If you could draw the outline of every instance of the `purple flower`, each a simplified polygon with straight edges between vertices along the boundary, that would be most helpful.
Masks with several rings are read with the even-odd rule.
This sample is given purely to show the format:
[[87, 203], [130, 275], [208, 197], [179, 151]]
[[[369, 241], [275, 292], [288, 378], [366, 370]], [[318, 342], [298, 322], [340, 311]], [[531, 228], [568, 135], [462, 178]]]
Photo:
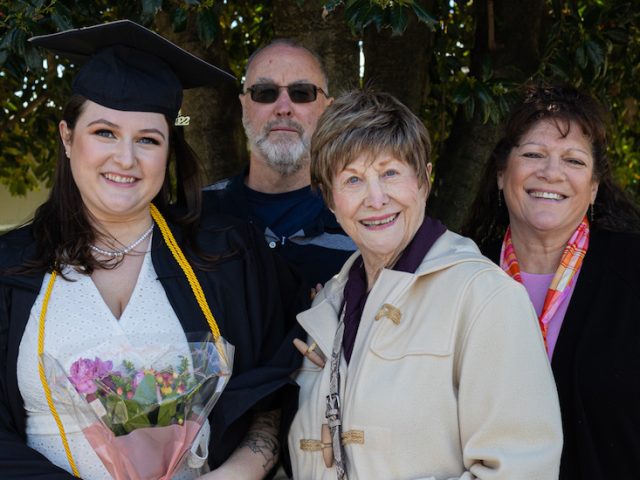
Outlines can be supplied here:
[[108, 372], [108, 374], [101, 379], [100, 383], [101, 389], [104, 393], [108, 393], [116, 391], [116, 385], [113, 379], [120, 379], [122, 375], [118, 372]]
[[101, 378], [112, 372], [113, 365], [112, 361], [108, 361], [104, 362], [97, 357], [96, 356], [94, 362], [96, 377]]
[[79, 393], [88, 394], [96, 393], [97, 388], [94, 380], [100, 379], [110, 373], [112, 366], [112, 361], [103, 362], [97, 357], [93, 361], [88, 359], [80, 358], [71, 365], [69, 378]]
[[140, 371], [136, 372], [132, 380], [132, 388], [135, 390], [138, 386], [140, 382], [144, 379], [145, 375], [144, 371]]

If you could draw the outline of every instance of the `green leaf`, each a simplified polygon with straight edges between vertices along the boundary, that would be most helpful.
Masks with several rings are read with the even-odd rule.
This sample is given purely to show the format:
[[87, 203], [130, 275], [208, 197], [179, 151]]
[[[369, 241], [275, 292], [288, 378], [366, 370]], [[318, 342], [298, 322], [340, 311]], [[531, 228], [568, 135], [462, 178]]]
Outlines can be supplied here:
[[620, 28], [613, 28], [603, 32], [603, 36], [609, 38], [613, 42], [617, 44], [626, 45], [629, 41], [630, 35], [628, 30]]
[[484, 57], [482, 64], [481, 80], [484, 82], [488, 81], [493, 75], [493, 69], [491, 59], [488, 55]]
[[159, 407], [157, 423], [160, 426], [166, 426], [175, 423], [176, 414], [177, 410], [177, 400], [173, 399], [165, 399]]
[[491, 119], [493, 123], [497, 123], [496, 119], [499, 115], [497, 107], [492, 97], [488, 97], [490, 98], [483, 100], [481, 99], [480, 103], [480, 107], [482, 115], [482, 123], [487, 123]]
[[475, 89], [475, 93], [478, 98], [482, 104], [488, 104], [493, 103], [493, 98], [490, 91], [486, 87], [483, 83], [477, 83]]
[[583, 44], [578, 47], [576, 51], [576, 57], [575, 55], [576, 62], [581, 69], [585, 69], [588, 63], [587, 56], [586, 48], [585, 44]]
[[472, 96], [467, 101], [463, 103], [463, 109], [465, 116], [467, 120], [471, 120], [473, 118], [475, 111], [475, 102]]
[[600, 69], [604, 61], [605, 55], [605, 48], [600, 44], [595, 41], [587, 41], [585, 45], [586, 54], [596, 70]]
[[508, 113], [509, 109], [509, 104], [505, 96], [500, 96], [497, 98], [497, 102], [499, 117], [501, 117], [497, 120], [500, 121], [502, 117], [506, 115]]
[[157, 13], [162, 7], [162, 0], [142, 0], [142, 7], [141, 18], [145, 24], [146, 23], [151, 22]]
[[357, 31], [361, 31], [369, 25], [373, 23], [379, 31], [384, 24], [384, 11], [380, 6], [368, 0], [355, 0], [355, 1], [347, 3], [344, 14], [350, 26]]
[[464, 81], [459, 84], [453, 92], [452, 97], [453, 102], [457, 104], [462, 104], [466, 102], [470, 99], [472, 94], [470, 86], [468, 82]]
[[172, 28], [174, 32], [181, 32], [185, 30], [187, 26], [187, 22], [188, 16], [186, 10], [181, 8], [176, 8], [172, 14]]
[[13, 29], [9, 34], [11, 37], [10, 42], [12, 51], [21, 56], [24, 55], [24, 52], [27, 39], [27, 35], [24, 31], [17, 29]]
[[199, 38], [204, 43], [206, 47], [210, 46], [218, 33], [219, 23], [218, 17], [212, 9], [207, 9], [199, 12], [196, 20]]
[[156, 381], [154, 375], [150, 374], [146, 374], [141, 381], [138, 386], [132, 399], [134, 401], [144, 405], [149, 405], [153, 404], [157, 402], [157, 388]]
[[126, 432], [130, 432], [139, 428], [152, 426], [148, 416], [147, 411], [144, 407], [134, 400], [131, 400], [124, 400], [128, 413], [128, 419], [123, 426]]
[[3, 153], [6, 155], [19, 156], [21, 153], [21, 151], [15, 147], [6, 147], [3, 149]]
[[604, 61], [600, 69], [598, 77], [604, 77], [607, 73], [609, 64], [608, 59], [609, 58], [605, 56]]
[[106, 400], [105, 408], [107, 413], [103, 420], [106, 420], [113, 431], [113, 427], [118, 424], [125, 424], [129, 419], [129, 411], [123, 399], [116, 395], [109, 395]]
[[71, 21], [67, 16], [63, 15], [57, 11], [54, 11], [51, 15], [51, 20], [55, 27], [57, 31], [62, 31], [70, 29], [73, 27]]
[[336, 8], [342, 4], [344, 2], [341, 0], [333, 0], [326, 2], [324, 5], [324, 9], [329, 13], [333, 12]]
[[8, 31], [10, 32], [4, 34], [4, 35], [0, 40], [0, 50], [7, 50], [11, 49], [11, 31]]
[[502, 117], [500, 112], [498, 108], [491, 108], [490, 111], [490, 118], [492, 123], [497, 125], [500, 121]]
[[411, 6], [419, 21], [425, 23], [431, 31], [435, 31], [436, 27], [438, 24], [437, 20], [433, 17], [416, 1], [411, 4]]
[[401, 35], [406, 29], [408, 22], [408, 17], [406, 11], [406, 9], [401, 6], [396, 5], [391, 8], [389, 13], [390, 17], [390, 25], [392, 29], [392, 35], [397, 36]]
[[24, 59], [26, 64], [30, 69], [34, 71], [42, 69], [42, 65], [43, 59], [40, 54], [38, 50], [30, 45], [28, 45], [25, 49], [24, 55]]

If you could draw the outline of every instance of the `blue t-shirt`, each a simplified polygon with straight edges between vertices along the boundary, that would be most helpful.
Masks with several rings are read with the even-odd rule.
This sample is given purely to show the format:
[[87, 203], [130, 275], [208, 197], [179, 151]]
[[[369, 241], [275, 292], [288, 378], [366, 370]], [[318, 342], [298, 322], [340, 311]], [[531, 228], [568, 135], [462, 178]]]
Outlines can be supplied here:
[[245, 185], [244, 188], [250, 211], [258, 219], [280, 238], [283, 244], [289, 236], [298, 232], [306, 225], [310, 223], [319, 215], [323, 208], [323, 202], [319, 192], [315, 192], [308, 186], [293, 191], [282, 193], [264, 193], [253, 190]]

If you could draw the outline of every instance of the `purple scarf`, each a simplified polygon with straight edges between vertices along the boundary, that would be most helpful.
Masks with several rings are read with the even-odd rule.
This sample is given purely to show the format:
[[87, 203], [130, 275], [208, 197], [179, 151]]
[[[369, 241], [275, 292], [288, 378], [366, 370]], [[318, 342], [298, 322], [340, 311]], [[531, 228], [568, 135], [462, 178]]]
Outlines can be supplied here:
[[[341, 310], [346, 308], [344, 320], [343, 352], [347, 363], [350, 361], [360, 320], [368, 297], [366, 274], [362, 258], [362, 256], [354, 262], [349, 271], [347, 282], [344, 288], [344, 298]], [[392, 270], [414, 273], [436, 240], [446, 231], [446, 227], [440, 222], [425, 215], [423, 222], [410, 242], [402, 253]]]

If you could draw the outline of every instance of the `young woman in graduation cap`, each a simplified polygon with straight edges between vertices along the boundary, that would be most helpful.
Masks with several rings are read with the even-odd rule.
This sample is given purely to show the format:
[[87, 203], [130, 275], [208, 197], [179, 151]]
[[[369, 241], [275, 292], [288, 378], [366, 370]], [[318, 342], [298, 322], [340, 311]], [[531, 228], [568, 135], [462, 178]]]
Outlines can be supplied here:
[[[173, 125], [181, 104], [183, 89], [234, 79], [230, 75], [195, 57], [151, 31], [127, 20], [35, 38], [31, 41], [82, 65], [73, 83], [73, 94], [63, 111], [59, 127], [61, 143], [54, 184], [49, 198], [37, 211], [31, 223], [0, 238], [0, 472], [3, 479], [28, 478], [65, 479], [73, 475], [92, 480], [110, 477], [74, 422], [66, 419], [63, 433], [57, 425], [38, 368], [38, 351], [54, 352], [63, 347], [82, 351], [85, 344], [121, 335], [161, 335], [169, 342], [183, 342], [186, 333], [210, 330], [203, 308], [194, 294], [194, 280], [200, 287], [223, 337], [235, 347], [232, 378], [209, 418], [211, 429], [207, 479], [262, 478], [272, 469], [278, 454], [279, 400], [290, 387], [288, 375], [296, 365], [290, 365], [285, 333], [296, 312], [302, 310], [306, 292], [298, 278], [272, 258], [261, 237], [249, 227], [225, 218], [201, 215], [198, 170], [194, 156]], [[199, 474], [183, 467], [179, 478], [197, 478]], [[68, 452], [63, 446], [62, 437], [67, 438]]]

